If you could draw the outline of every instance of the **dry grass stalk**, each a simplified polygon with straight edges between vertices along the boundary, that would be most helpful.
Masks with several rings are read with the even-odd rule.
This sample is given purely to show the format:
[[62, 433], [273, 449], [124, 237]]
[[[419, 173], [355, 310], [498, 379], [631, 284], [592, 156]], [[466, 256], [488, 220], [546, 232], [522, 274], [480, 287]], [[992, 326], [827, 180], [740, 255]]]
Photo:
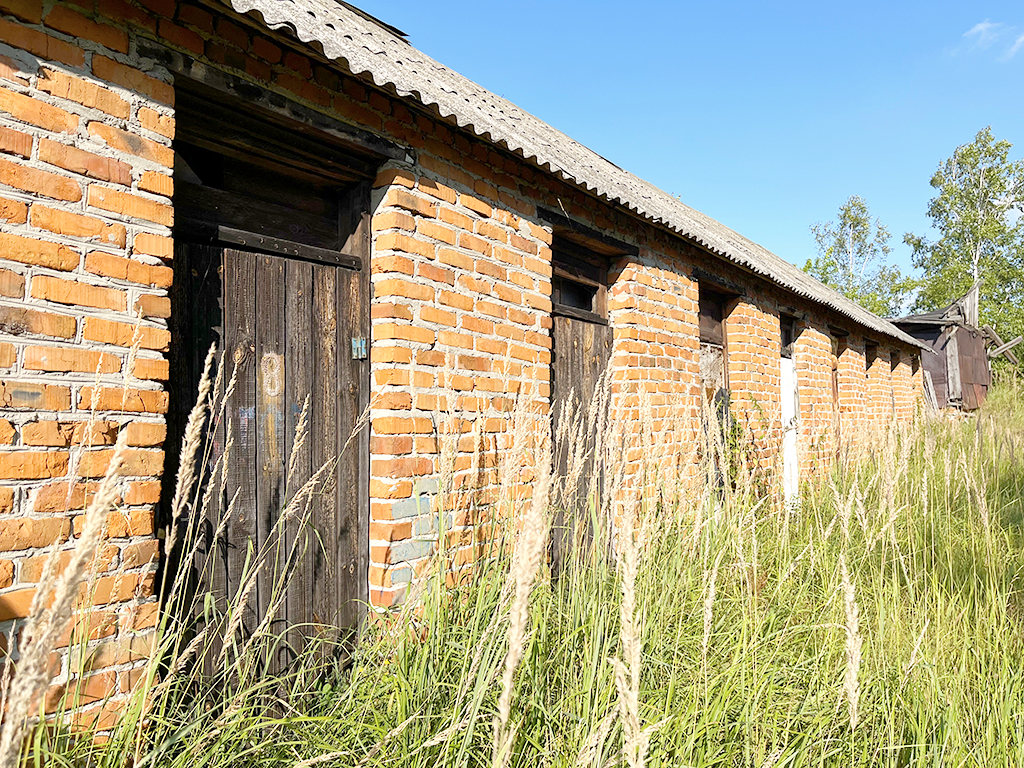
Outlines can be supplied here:
[[710, 571], [706, 576], [707, 585], [705, 594], [702, 651], [702, 668], [706, 688], [708, 675], [707, 666], [707, 658], [713, 623], [713, 608], [716, 595], [716, 588], [719, 569], [726, 550], [721, 548]]
[[551, 479], [551, 447], [549, 433], [545, 430], [538, 435], [539, 447], [536, 464], [537, 475], [530, 504], [523, 518], [512, 560], [510, 575], [515, 587], [510, 614], [508, 645], [501, 678], [502, 689], [494, 722], [494, 739], [493, 766], [505, 766], [509, 760], [514, 733], [508, 729], [515, 672], [524, 651], [527, 625], [530, 593], [545, 552], [549, 524], [547, 512]]
[[108, 467], [84, 514], [84, 523], [63, 573], [40, 584], [33, 601], [23, 635], [25, 641], [9, 696], [9, 705], [0, 734], [0, 768], [14, 768], [18, 763], [25, 728], [35, 720], [32, 711], [49, 680], [48, 670], [50, 653], [58, 644], [58, 639], [68, 625], [82, 583], [101, 543], [108, 513], [114, 508], [118, 495], [118, 482], [127, 445], [127, 431], [121, 431]]
[[846, 644], [846, 669], [843, 688], [843, 694], [847, 701], [851, 731], [855, 730], [858, 723], [860, 690], [858, 678], [862, 655], [863, 640], [859, 627], [859, 609], [856, 601], [855, 590], [847, 566], [845, 551], [840, 557], [841, 583], [845, 620]]
[[601, 721], [596, 729], [590, 733], [584, 742], [574, 764], [576, 768], [592, 768], [600, 753], [602, 747], [606, 741], [616, 718], [617, 711], [613, 708]]

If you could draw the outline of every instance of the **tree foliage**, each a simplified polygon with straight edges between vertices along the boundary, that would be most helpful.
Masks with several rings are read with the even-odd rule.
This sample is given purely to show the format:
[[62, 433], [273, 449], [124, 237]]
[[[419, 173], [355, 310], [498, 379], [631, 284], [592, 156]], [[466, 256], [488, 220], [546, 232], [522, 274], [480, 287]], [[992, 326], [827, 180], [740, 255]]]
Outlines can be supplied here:
[[1012, 143], [993, 138], [990, 126], [977, 134], [973, 142], [957, 147], [952, 156], [939, 165], [930, 183], [937, 193], [929, 203], [928, 214], [939, 237], [935, 241], [908, 232], [903, 240], [913, 248], [913, 265], [923, 270], [923, 280], [916, 299], [916, 310], [927, 311], [945, 306], [966, 293], [976, 281], [980, 281], [979, 315], [981, 324], [990, 324], [1006, 339], [1024, 332], [1024, 215], [1024, 160], [1012, 161], [1009, 156]]
[[915, 286], [914, 279], [903, 275], [898, 267], [888, 263], [890, 233], [878, 219], [872, 219], [866, 201], [860, 196], [852, 196], [839, 207], [837, 220], [812, 225], [811, 229], [818, 246], [818, 255], [805, 264], [804, 271], [880, 316], [893, 316], [901, 313], [908, 296]]

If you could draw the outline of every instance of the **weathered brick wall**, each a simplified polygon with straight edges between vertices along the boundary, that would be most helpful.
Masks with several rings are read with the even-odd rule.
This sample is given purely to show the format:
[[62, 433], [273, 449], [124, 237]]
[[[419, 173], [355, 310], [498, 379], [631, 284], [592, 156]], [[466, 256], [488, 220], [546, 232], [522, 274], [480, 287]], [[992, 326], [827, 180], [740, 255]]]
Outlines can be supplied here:
[[892, 379], [890, 361], [890, 350], [886, 347], [879, 345], [873, 362], [867, 370], [867, 409], [868, 421], [866, 425], [868, 433], [876, 433], [884, 430], [893, 419], [892, 392]]
[[777, 468], [780, 460], [779, 451], [781, 436], [781, 401], [780, 378], [781, 334], [779, 313], [773, 306], [759, 306], [752, 301], [752, 297], [744, 296], [736, 301], [725, 323], [728, 382], [735, 415], [743, 426], [751, 449], [751, 461], [760, 471], [769, 472]]
[[859, 448], [863, 443], [863, 430], [867, 420], [867, 373], [865, 365], [865, 350], [863, 337], [851, 334], [846, 337], [838, 362], [838, 382], [840, 413], [840, 449], [845, 450]]
[[[722, 274], [745, 291], [726, 323], [729, 379], [735, 408], [762, 471], [776, 466], [779, 435], [780, 292], [704, 252], [534, 168], [529, 164], [360, 81], [246, 17], [166, 0], [77, 0], [74, 4], [0, 0], [0, 115], [0, 365], [5, 369], [0, 434], [0, 552], [0, 630], [25, 612], [43, 545], [70, 537], [69, 521], [83, 508], [89, 480], [100, 475], [117, 430], [127, 429], [133, 448], [123, 492], [127, 514], [111, 524], [108, 567], [125, 567], [144, 598], [150, 594], [153, 510], [163, 458], [169, 270], [174, 121], [172, 76], [143, 54], [154, 39], [206, 66], [250, 81], [312, 109], [385, 136], [411, 149], [416, 162], [383, 167], [374, 184], [372, 222], [372, 348], [370, 595], [376, 605], [394, 604], [437, 544], [440, 506], [467, 511], [444, 522], [456, 565], [471, 561], [483, 546], [496, 483], [495, 458], [510, 445], [508, 414], [517, 393], [524, 392], [539, 419], [549, 408], [551, 343], [551, 227], [538, 217], [538, 205], [557, 210], [639, 248], [639, 256], [617, 259], [610, 274], [609, 317], [614, 332], [612, 421], [622, 426], [634, 468], [653, 456], [679, 476], [691, 471], [699, 420], [697, 290], [693, 267]], [[822, 379], [828, 319], [820, 309], [798, 301], [808, 324], [800, 354], [806, 456], [829, 454], [831, 382]], [[111, 623], [100, 632], [101, 658], [123, 690], [132, 674], [118, 650], [132, 627], [152, 625], [155, 607], [121, 588], [102, 597]], [[852, 351], [840, 362], [841, 380], [854, 385], [840, 403], [858, 435], [868, 403], [886, 403], [887, 411], [870, 414], [875, 423], [890, 419], [889, 375], [868, 392], [861, 341], [851, 334]], [[657, 446], [640, 447], [640, 401], [652, 405]], [[97, 375], [100, 386], [95, 405], [100, 426], [86, 429]], [[455, 498], [438, 499], [450, 474]], [[129, 351], [136, 338], [142, 348], [128, 371]]]
[[[0, 357], [2, 361], [0, 484], [0, 632], [8, 634], [14, 621], [26, 615], [51, 544], [69, 550], [80, 532], [81, 514], [110, 460], [118, 433], [125, 430], [129, 445], [121, 486], [122, 508], [110, 519], [91, 601], [102, 608], [94, 614], [85, 689], [94, 701], [113, 690], [115, 699], [103, 717], [116, 710], [116, 696], [130, 688], [151, 635], [134, 633], [154, 626], [153, 578], [158, 547], [153, 528], [153, 511], [159, 495], [165, 428], [168, 329], [171, 243], [172, 87], [145, 73], [132, 61], [130, 37], [124, 29], [87, 18], [82, 9], [23, 0], [0, 3], [0, 237]], [[64, 654], [58, 681], [48, 700], [53, 705], [72, 664]]]
[[809, 318], [798, 323], [798, 333], [794, 347], [794, 363], [797, 371], [800, 414], [799, 450], [801, 476], [806, 477], [809, 473], [829, 466], [834, 455], [834, 412], [832, 374], [832, 341], [827, 328]]
[[913, 378], [910, 362], [905, 354], [893, 353], [894, 355], [899, 354], [899, 361], [892, 369], [892, 383], [895, 407], [895, 418], [897, 423], [906, 424], [913, 420], [916, 399], [912, 390]]

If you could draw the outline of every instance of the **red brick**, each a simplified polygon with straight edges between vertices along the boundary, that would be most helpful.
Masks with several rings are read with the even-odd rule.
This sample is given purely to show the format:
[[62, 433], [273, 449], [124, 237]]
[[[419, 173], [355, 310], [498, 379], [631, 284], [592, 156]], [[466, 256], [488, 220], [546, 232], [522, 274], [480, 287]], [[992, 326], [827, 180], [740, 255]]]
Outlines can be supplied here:
[[161, 483], [158, 481], [138, 481], [130, 484], [125, 499], [125, 503], [132, 505], [140, 505], [155, 504], [159, 501], [161, 493]]
[[34, 193], [47, 197], [74, 202], [81, 200], [82, 194], [79, 182], [75, 179], [39, 170], [0, 159], [0, 183], [28, 192]]
[[142, 95], [150, 97], [163, 104], [174, 106], [174, 90], [172, 85], [154, 78], [142, 72], [136, 68], [124, 65], [102, 56], [94, 55], [92, 61], [93, 74], [99, 79], [110, 82]]
[[23, 86], [28, 86], [31, 82], [22, 74], [29, 74], [24, 72], [25, 66], [6, 56], [0, 54], [0, 79], [5, 79]]
[[10, 380], [0, 383], [0, 407], [19, 409], [63, 411], [70, 409], [70, 388], [62, 386], [34, 384]]
[[65, 280], [45, 275], [38, 275], [32, 279], [31, 296], [38, 299], [69, 305], [86, 306], [125, 312], [127, 308], [127, 293], [120, 290], [91, 285], [72, 280]]
[[141, 380], [146, 380], [167, 381], [169, 378], [169, 362], [164, 358], [156, 359], [137, 357], [135, 360], [135, 365], [131, 375]]
[[12, 224], [26, 223], [28, 207], [25, 203], [5, 198], [0, 198], [0, 222]]
[[162, 445], [166, 439], [167, 427], [164, 422], [155, 422], [135, 421], [128, 424], [125, 428], [127, 434], [126, 438], [129, 445], [143, 447], [152, 447]]
[[6, 15], [10, 15], [32, 24], [39, 24], [42, 19], [42, 4], [41, 0], [0, 0], [0, 12]]
[[125, 32], [109, 25], [96, 22], [62, 5], [55, 5], [46, 17], [45, 22], [46, 26], [77, 38], [83, 38], [97, 43], [109, 49], [123, 54], [128, 52], [128, 38]]
[[98, 371], [102, 373], [118, 373], [121, 369], [121, 360], [117, 356], [73, 347], [27, 347], [25, 351], [24, 366], [27, 370], [34, 370], [60, 372], [78, 372], [93, 373]]
[[31, 156], [33, 141], [32, 137], [28, 134], [6, 127], [0, 126], [0, 152], [7, 154], [13, 154], [27, 159]]
[[90, 185], [88, 193], [88, 205], [130, 218], [139, 218], [162, 225], [169, 226], [173, 223], [173, 209], [169, 204], [152, 200], [133, 194], [109, 188], [94, 185]]
[[0, 442], [4, 445], [9, 445], [13, 444], [16, 432], [12, 424], [7, 419], [2, 419], [0, 422]]
[[166, 266], [145, 264], [138, 261], [100, 252], [92, 252], [86, 257], [85, 268], [87, 272], [143, 285], [165, 288], [170, 287], [173, 276], [173, 270]]
[[246, 31], [237, 25], [225, 19], [218, 19], [216, 25], [216, 32], [221, 38], [243, 50], [249, 49], [249, 37]]
[[204, 55], [205, 41], [200, 35], [191, 30], [166, 20], [159, 20], [159, 36], [172, 46], [184, 49], [198, 55]]
[[[69, 455], [65, 452], [38, 452], [19, 450], [0, 452], [0, 479], [38, 479], [63, 476], [67, 474]], [[30, 544], [16, 547], [6, 546], [4, 520], [0, 520], [0, 551], [26, 548], [30, 546], [42, 546], [52, 543], [52, 539], [41, 544]], [[64, 521], [51, 521], [55, 523]]]
[[65, 236], [90, 239], [124, 248], [126, 238], [126, 231], [124, 225], [108, 223], [94, 217], [80, 215], [46, 207], [37, 203], [32, 209], [32, 225]]
[[[163, 468], [164, 452], [151, 450], [126, 450], [122, 456], [121, 475], [126, 476], [159, 476]], [[101, 478], [106, 474], [115, 451], [110, 450], [87, 451], [82, 454], [76, 469], [80, 477]]]
[[44, 138], [40, 140], [39, 159], [43, 162], [54, 165], [73, 172], [91, 177], [124, 185], [131, 185], [131, 166], [126, 163], [110, 158], [103, 157], [74, 147], [58, 143]]
[[0, 39], [15, 48], [19, 48], [35, 55], [47, 61], [58, 61], [76, 67], [84, 66], [84, 53], [81, 48], [19, 24], [0, 19]]
[[87, 317], [84, 324], [83, 335], [86, 340], [128, 347], [133, 345], [136, 332], [139, 336], [142, 348], [166, 351], [169, 345], [170, 335], [166, 329], [124, 323], [93, 317]]
[[77, 130], [79, 120], [78, 116], [35, 98], [4, 88], [0, 88], [0, 111], [9, 113], [15, 120], [28, 123], [50, 131], [72, 133]]
[[100, 138], [109, 146], [120, 151], [160, 164], [166, 167], [173, 167], [174, 153], [170, 147], [142, 137], [134, 133], [99, 122], [90, 122], [88, 126], [89, 133]]
[[98, 483], [76, 483], [58, 482], [43, 486], [36, 494], [33, 504], [34, 511], [42, 513], [57, 513], [84, 509], [98, 488]]

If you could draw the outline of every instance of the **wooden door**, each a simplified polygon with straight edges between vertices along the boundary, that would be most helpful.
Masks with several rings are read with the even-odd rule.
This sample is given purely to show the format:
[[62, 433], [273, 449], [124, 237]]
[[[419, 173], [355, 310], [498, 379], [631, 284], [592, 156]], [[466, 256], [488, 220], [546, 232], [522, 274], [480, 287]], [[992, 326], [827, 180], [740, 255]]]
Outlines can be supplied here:
[[[595, 461], [597, 422], [606, 417], [607, 401], [603, 401], [604, 412], [593, 412], [593, 419], [588, 419], [597, 388], [608, 366], [612, 345], [612, 328], [607, 324], [569, 316], [554, 315], [553, 322], [552, 386], [551, 390], [553, 425], [555, 439], [553, 447], [555, 477], [564, 488], [568, 481], [568, 488], [556, 501], [556, 509], [551, 539], [551, 569], [558, 574], [576, 539], [588, 542], [592, 536], [590, 521], [591, 510], [600, 507], [601, 477], [592, 480], [600, 470], [600, 462]], [[560, 432], [559, 425], [566, 408], [572, 416], [571, 423], [579, 426], [577, 431]]]
[[[193, 399], [206, 350], [214, 342], [224, 354], [224, 379], [237, 378], [214, 436], [210, 466], [231, 441], [225, 492], [203, 525], [205, 567], [201, 583], [223, 601], [239, 593], [248, 557], [262, 548], [270, 548], [271, 561], [248, 596], [241, 631], [249, 634], [272, 609], [274, 631], [293, 627], [287, 638], [294, 647], [311, 634], [325, 632], [336, 637], [357, 628], [367, 594], [368, 522], [368, 441], [365, 429], [355, 435], [358, 420], [368, 401], [369, 365], [359, 341], [368, 337], [368, 287], [363, 271], [329, 262], [288, 257], [228, 246], [178, 243], [175, 254], [175, 304], [172, 317], [172, 433], [179, 431]], [[282, 513], [303, 484], [325, 465], [324, 482], [317, 486], [305, 517], [301, 506], [282, 521]], [[293, 440], [306, 398], [309, 402], [308, 434], [297, 450]], [[279, 590], [279, 576], [290, 561], [292, 567], [286, 592]], [[232, 515], [219, 524], [233, 498]]]

